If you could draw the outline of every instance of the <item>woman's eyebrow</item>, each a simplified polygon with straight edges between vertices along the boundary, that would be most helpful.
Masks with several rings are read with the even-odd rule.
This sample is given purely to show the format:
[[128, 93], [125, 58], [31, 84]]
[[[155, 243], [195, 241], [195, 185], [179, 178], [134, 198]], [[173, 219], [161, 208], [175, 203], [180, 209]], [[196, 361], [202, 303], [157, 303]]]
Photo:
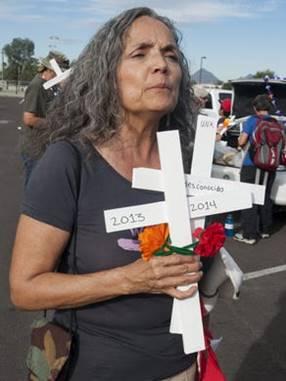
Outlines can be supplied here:
[[178, 49], [176, 45], [172, 44], [167, 44], [167, 45], [161, 48], [160, 50], [164, 52], [168, 51], [172, 51], [176, 53], [178, 53]]
[[132, 46], [131, 45], [131, 50], [133, 51], [139, 49], [145, 49], [150, 48], [154, 46], [154, 45], [151, 41], [149, 42], [142, 42], [135, 44]]
[[[154, 43], [150, 41], [151, 42], [143, 42], [133, 45], [130, 50], [131, 52], [142, 49], [142, 50], [152, 48], [154, 45]], [[164, 52], [167, 51], [173, 51], [177, 53], [178, 51], [178, 49], [176, 45], [171, 43], [160, 48], [160, 50]]]

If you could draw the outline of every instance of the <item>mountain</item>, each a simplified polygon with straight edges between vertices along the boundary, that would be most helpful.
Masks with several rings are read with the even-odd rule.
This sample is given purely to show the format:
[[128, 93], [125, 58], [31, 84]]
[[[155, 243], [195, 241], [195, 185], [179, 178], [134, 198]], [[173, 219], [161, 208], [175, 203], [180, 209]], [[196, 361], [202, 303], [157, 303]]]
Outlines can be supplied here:
[[201, 74], [201, 82], [200, 79], [200, 70], [196, 71], [195, 73], [191, 75], [191, 79], [197, 83], [212, 84], [216, 85], [217, 83], [221, 81], [212, 73], [203, 68], [202, 67]]
[[254, 77], [254, 75], [252, 74], [247, 74], [249, 75], [239, 77], [238, 79], [253, 79]]

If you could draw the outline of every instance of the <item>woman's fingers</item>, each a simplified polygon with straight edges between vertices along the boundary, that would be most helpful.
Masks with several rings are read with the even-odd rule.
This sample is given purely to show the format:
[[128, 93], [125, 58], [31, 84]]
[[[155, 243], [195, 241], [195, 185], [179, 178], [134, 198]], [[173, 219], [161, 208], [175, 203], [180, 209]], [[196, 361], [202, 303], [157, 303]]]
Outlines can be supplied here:
[[[202, 266], [198, 256], [186, 256], [175, 254], [165, 257], [153, 257], [147, 262], [141, 259], [133, 263], [128, 266], [127, 277], [129, 285], [127, 288], [131, 294], [144, 292], [155, 293], [164, 293], [181, 299], [193, 295], [196, 289], [192, 288], [187, 287], [200, 281], [203, 272], [200, 270]], [[186, 291], [176, 290], [179, 286], [187, 286]]]
[[172, 276], [176, 276], [184, 274], [192, 273], [196, 273], [201, 269], [202, 265], [200, 261], [198, 256], [193, 258], [185, 257], [181, 255], [174, 255], [175, 258], [171, 261], [167, 258], [164, 259], [155, 257], [150, 260], [150, 264], [154, 272], [156, 279], [161, 279]]
[[186, 290], [182, 290], [177, 288], [170, 288], [165, 290], [165, 293], [169, 295], [174, 298], [181, 300], [191, 297], [197, 292], [198, 288], [196, 285], [192, 285], [194, 286], [191, 286], [187, 289]]
[[170, 287], [173, 287], [188, 286], [195, 283], [199, 282], [202, 276], [202, 272], [196, 272], [198, 273], [194, 273], [177, 276], [163, 278], [155, 281], [153, 287], [160, 290], [163, 290]]
[[188, 289], [187, 291], [177, 290], [177, 287], [184, 286], [188, 286], [198, 282], [201, 278], [203, 274], [200, 270], [202, 266], [198, 256], [188, 257], [180, 255], [172, 255], [167, 258], [152, 258], [149, 263], [152, 267], [154, 278], [152, 281], [152, 290], [156, 292], [162, 292], [174, 296], [172, 297], [184, 298], [194, 294], [195, 290], [194, 288]]
[[192, 264], [190, 263], [195, 263], [200, 262], [200, 257], [197, 255], [189, 255], [171, 254], [173, 255], [163, 256], [153, 256], [149, 262], [156, 261], [165, 265], [166, 266], [170, 266], [187, 263]]

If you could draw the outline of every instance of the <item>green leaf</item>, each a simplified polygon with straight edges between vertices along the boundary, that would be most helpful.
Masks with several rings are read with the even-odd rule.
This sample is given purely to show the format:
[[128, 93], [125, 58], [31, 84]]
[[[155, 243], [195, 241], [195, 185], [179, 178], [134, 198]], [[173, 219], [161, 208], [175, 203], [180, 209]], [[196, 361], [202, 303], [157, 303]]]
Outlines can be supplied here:
[[43, 317], [39, 319], [35, 319], [32, 323], [31, 328], [40, 328], [44, 326], [49, 322], [46, 318]]
[[34, 346], [30, 346], [26, 360], [26, 364], [29, 369], [37, 376], [39, 381], [48, 381], [50, 376], [50, 369], [47, 361], [43, 353], [38, 347]]

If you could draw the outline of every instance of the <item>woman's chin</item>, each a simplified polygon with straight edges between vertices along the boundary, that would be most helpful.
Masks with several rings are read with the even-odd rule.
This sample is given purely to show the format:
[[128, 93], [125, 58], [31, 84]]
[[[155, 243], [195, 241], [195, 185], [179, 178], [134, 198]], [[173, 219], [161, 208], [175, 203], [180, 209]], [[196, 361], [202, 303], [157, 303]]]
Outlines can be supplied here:
[[150, 107], [150, 111], [161, 113], [164, 115], [165, 114], [167, 114], [174, 110], [175, 106], [173, 103], [167, 102], [166, 103], [154, 104], [151, 106]]

